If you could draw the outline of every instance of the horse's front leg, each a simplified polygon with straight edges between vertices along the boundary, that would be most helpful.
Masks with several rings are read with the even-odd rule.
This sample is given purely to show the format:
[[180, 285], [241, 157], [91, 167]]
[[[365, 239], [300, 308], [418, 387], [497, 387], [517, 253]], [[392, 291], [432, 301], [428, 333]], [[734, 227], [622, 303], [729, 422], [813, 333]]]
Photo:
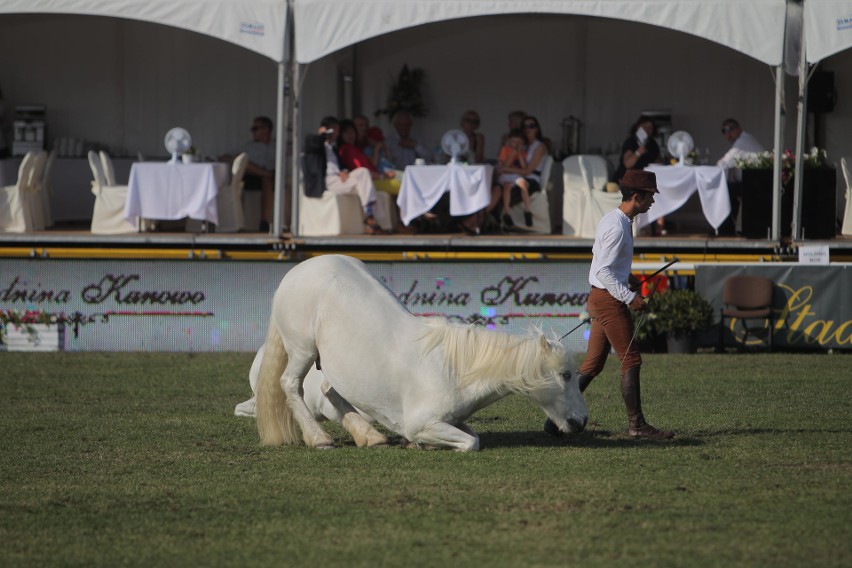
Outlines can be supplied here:
[[308, 408], [304, 399], [302, 386], [304, 379], [313, 363], [313, 358], [295, 357], [291, 356], [286, 369], [281, 378], [281, 386], [287, 397], [287, 403], [302, 432], [303, 438], [306, 445], [316, 448], [334, 448], [334, 442], [330, 435], [324, 431]]
[[427, 425], [421, 430], [415, 433], [411, 438], [412, 442], [421, 445], [439, 446], [452, 448], [458, 451], [479, 451], [479, 438], [470, 428], [465, 425], [461, 428], [457, 427], [445, 422], [434, 422]]
[[388, 442], [387, 438], [379, 432], [361, 416], [359, 412], [334, 389], [327, 381], [323, 380], [320, 389], [332, 409], [323, 409], [323, 414], [328, 418], [339, 422], [353, 437], [358, 447], [367, 447], [386, 446]]

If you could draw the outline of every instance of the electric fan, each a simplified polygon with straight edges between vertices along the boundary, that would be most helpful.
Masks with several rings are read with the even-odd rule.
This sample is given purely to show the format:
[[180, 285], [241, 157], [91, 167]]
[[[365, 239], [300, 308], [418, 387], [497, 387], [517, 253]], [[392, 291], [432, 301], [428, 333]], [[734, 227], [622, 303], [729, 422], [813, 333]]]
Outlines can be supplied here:
[[169, 163], [174, 164], [179, 163], [179, 155], [189, 149], [192, 144], [192, 140], [188, 131], [183, 128], [176, 127], [169, 130], [166, 135], [164, 141], [165, 147], [172, 157]]
[[692, 150], [694, 146], [693, 139], [690, 134], [685, 131], [677, 131], [672, 133], [667, 142], [668, 151], [674, 156], [678, 157], [679, 161], [679, 165], [684, 165], [684, 159]]
[[444, 133], [441, 140], [441, 145], [443, 152], [451, 157], [451, 163], [458, 163], [458, 156], [464, 154], [468, 151], [469, 145], [469, 141], [467, 136], [462, 130], [456, 129], [451, 129]]

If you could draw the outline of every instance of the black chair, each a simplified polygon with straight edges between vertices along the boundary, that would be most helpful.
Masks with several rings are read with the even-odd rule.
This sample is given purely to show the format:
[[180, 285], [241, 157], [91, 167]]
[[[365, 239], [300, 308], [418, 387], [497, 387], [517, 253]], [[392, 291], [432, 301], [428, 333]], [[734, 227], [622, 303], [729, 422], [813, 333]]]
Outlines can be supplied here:
[[[769, 278], [760, 276], [732, 276], [725, 281], [723, 292], [719, 338], [719, 350], [724, 349], [724, 332], [726, 320], [736, 318], [740, 323], [745, 332], [741, 340], [744, 347], [749, 336], [758, 331], [768, 327], [768, 350], [772, 352], [773, 340], [773, 321], [772, 317], [773, 289], [773, 283]], [[760, 320], [760, 327], [749, 326], [749, 320]]]

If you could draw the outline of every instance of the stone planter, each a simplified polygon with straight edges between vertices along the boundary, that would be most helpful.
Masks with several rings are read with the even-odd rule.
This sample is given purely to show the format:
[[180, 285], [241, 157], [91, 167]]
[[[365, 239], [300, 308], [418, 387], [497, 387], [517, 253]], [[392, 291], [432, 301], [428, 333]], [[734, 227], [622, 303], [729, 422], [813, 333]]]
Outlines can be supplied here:
[[695, 354], [697, 351], [697, 339], [695, 335], [675, 336], [671, 335], [667, 335], [667, 345], [669, 354]]
[[29, 324], [16, 327], [7, 323], [5, 331], [5, 347], [7, 351], [35, 351], [39, 352], [50, 351], [58, 351], [64, 349], [64, 324]]

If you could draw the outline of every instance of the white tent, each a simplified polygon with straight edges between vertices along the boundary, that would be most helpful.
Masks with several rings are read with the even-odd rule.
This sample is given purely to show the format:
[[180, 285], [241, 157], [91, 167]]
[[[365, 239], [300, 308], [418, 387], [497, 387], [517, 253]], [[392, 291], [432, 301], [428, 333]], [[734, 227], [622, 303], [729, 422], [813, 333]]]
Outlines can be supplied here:
[[39, 0], [3, 0], [0, 4], [0, 14], [60, 14], [122, 18], [170, 26], [210, 36], [239, 46], [262, 55], [278, 63], [279, 70], [277, 104], [278, 171], [282, 173], [276, 177], [276, 214], [275, 229], [277, 235], [281, 228], [280, 211], [281, 190], [283, 186], [283, 142], [287, 127], [287, 116], [284, 111], [285, 104], [283, 99], [288, 75], [284, 70], [288, 59], [288, 3], [284, 0]]
[[[464, 18], [510, 14], [554, 14], [599, 17], [647, 24], [690, 34], [725, 46], [775, 68], [777, 82], [783, 85], [784, 32], [786, 23], [787, 0], [596, 0], [502, 0], [461, 2], [442, 0], [294, 0], [295, 60], [302, 64], [311, 63], [331, 53], [377, 36], [426, 24]], [[783, 87], [778, 87], [776, 93], [775, 146], [780, 154], [782, 128], [780, 122]], [[780, 161], [775, 167], [776, 210], [780, 211], [780, 200], [777, 196], [780, 185]], [[294, 122], [294, 148], [298, 141], [298, 122]], [[299, 166], [294, 160], [293, 171], [295, 188]]]
[[794, 181], [793, 238], [801, 238], [802, 185], [803, 179], [803, 160], [806, 122], [807, 118], [807, 84], [810, 77], [809, 70], [823, 59], [852, 47], [852, 0], [803, 0], [803, 41], [799, 71], [799, 93], [795, 177]]

